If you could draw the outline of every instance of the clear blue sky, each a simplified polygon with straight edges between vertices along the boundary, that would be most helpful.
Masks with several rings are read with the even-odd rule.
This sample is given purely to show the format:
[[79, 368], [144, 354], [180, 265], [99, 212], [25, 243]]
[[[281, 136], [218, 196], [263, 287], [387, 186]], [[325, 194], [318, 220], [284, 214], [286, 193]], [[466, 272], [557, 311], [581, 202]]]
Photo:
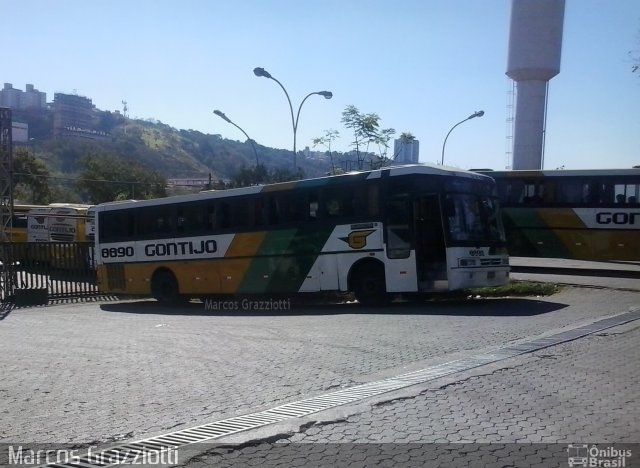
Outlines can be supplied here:
[[[303, 97], [311, 91], [330, 90], [335, 94], [332, 100], [312, 95], [302, 109], [298, 133], [298, 148], [311, 145], [312, 138], [333, 127], [342, 133], [334, 148], [345, 151], [352, 139], [339, 120], [347, 104], [380, 115], [382, 126], [413, 133], [420, 141], [420, 162], [438, 162], [446, 133], [456, 123], [477, 110], [484, 110], [486, 116], [463, 123], [448, 138], [445, 163], [464, 168], [481, 167], [500, 169], [506, 166], [507, 92], [510, 81], [505, 77], [510, 3], [506, 0], [39, 0], [0, 0], [2, 29], [5, 45], [0, 68], [0, 80], [20, 89], [31, 82], [52, 101], [54, 92], [77, 93], [90, 98], [102, 110], [122, 109], [121, 100], [128, 100], [131, 117], [154, 118], [179, 129], [193, 129], [244, 142], [243, 134], [211, 113], [215, 108], [223, 111], [261, 145], [292, 149], [291, 118], [284, 94], [274, 81], [254, 76], [252, 69], [261, 65], [286, 86], [296, 109]], [[545, 168], [590, 168], [629, 167], [640, 164], [640, 77], [631, 73], [630, 51], [640, 51], [640, 0], [567, 0], [561, 73], [550, 82]]]

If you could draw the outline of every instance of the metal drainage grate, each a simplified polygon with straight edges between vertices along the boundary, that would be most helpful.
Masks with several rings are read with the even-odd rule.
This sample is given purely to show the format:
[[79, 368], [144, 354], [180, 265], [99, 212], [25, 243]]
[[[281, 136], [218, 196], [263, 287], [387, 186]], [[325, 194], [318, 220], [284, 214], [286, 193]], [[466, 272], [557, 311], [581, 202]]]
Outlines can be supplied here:
[[425, 383], [439, 378], [577, 339], [606, 329], [640, 319], [640, 308], [629, 312], [595, 322], [591, 324], [530, 341], [501, 347], [494, 351], [480, 354], [472, 357], [461, 359], [379, 381], [373, 382], [286, 404], [267, 410], [242, 416], [234, 417], [186, 429], [117, 446], [77, 459], [70, 463], [43, 465], [50, 468], [102, 468], [131, 461], [136, 457], [140, 459], [149, 454], [157, 454], [200, 442], [208, 441], [241, 432], [266, 426], [277, 422], [301, 417], [421, 383]]

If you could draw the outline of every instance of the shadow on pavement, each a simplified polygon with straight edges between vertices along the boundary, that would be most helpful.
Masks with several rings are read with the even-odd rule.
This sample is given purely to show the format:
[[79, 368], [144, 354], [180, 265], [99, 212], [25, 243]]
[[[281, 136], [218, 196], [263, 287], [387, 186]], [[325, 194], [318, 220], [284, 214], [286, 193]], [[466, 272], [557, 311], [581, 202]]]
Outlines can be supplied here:
[[209, 303], [193, 301], [187, 304], [176, 306], [164, 306], [153, 300], [104, 304], [100, 306], [101, 310], [108, 312], [140, 314], [175, 315], [237, 317], [256, 316], [283, 316], [364, 314], [375, 315], [440, 315], [463, 316], [533, 316], [552, 312], [567, 308], [567, 304], [549, 301], [542, 301], [535, 298], [461, 299], [438, 301], [406, 302], [395, 302], [387, 306], [368, 307], [355, 303], [314, 303], [292, 299], [287, 307], [275, 307], [276, 299], [242, 298], [229, 298], [227, 299], [212, 299]]
[[15, 307], [12, 303], [8, 303], [4, 302], [0, 304], [0, 320], [4, 320], [15, 308]]

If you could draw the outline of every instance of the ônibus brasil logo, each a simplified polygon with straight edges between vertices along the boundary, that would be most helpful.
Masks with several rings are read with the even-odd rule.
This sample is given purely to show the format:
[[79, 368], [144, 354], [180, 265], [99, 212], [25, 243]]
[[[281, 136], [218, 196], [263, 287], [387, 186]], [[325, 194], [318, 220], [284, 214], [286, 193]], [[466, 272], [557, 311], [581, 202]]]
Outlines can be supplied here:
[[577, 466], [586, 467], [618, 468], [627, 466], [626, 459], [631, 457], [632, 453], [630, 449], [619, 449], [609, 446], [603, 449], [595, 445], [581, 444], [569, 444], [567, 448], [568, 464], [571, 467]]

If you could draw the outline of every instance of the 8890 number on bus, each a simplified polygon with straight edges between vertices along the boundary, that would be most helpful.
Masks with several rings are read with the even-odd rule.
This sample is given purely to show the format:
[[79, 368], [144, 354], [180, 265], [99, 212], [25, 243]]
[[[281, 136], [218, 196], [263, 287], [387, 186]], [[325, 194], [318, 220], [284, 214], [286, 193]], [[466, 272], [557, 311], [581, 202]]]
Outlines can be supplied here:
[[117, 247], [105, 248], [101, 249], [101, 257], [106, 259], [107, 258], [115, 258], [134, 257], [134, 249], [131, 245], [126, 247]]

